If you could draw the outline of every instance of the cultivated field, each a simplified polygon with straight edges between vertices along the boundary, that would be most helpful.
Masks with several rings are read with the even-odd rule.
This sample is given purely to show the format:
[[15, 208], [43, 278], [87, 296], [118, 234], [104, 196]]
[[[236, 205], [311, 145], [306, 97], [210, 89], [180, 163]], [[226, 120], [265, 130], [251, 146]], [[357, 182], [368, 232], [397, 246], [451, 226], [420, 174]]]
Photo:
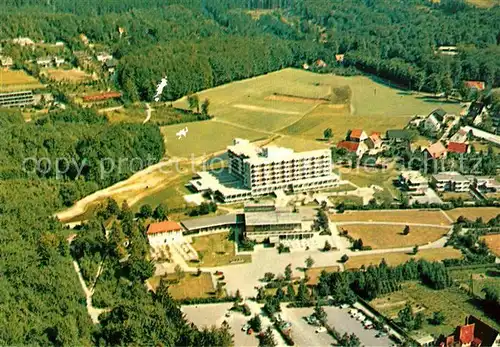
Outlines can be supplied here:
[[45, 69], [41, 72], [47, 74], [48, 78], [55, 81], [60, 82], [76, 83], [80, 83], [91, 80], [93, 76], [80, 69], [57, 69], [51, 68], [49, 69]]
[[462, 256], [460, 251], [449, 247], [446, 248], [430, 249], [421, 250], [415, 255], [403, 252], [393, 252], [381, 254], [363, 255], [351, 256], [345, 264], [345, 269], [358, 269], [362, 266], [377, 265], [384, 259], [388, 264], [393, 266], [401, 264], [413, 258], [418, 259], [425, 259], [431, 261], [441, 261], [445, 259], [461, 258]]
[[239, 264], [251, 261], [251, 255], [243, 255], [235, 256], [235, 244], [228, 239], [228, 233], [218, 233], [204, 236], [193, 237], [192, 247], [198, 252], [200, 259], [200, 263], [191, 263], [190, 266], [195, 266], [212, 267], [233, 264]]
[[33, 77], [29, 75], [23, 70], [6, 70], [0, 69], [0, 92], [17, 91], [27, 89], [36, 89], [44, 87], [40, 82]]
[[376, 211], [346, 211], [342, 214], [334, 214], [330, 215], [331, 220], [337, 222], [354, 222], [358, 221], [369, 222], [388, 222], [411, 223], [416, 223], [440, 225], [449, 225], [450, 223], [447, 218], [443, 215], [441, 211], [415, 210], [380, 210]]
[[[265, 138], [267, 134], [216, 121], [205, 121], [198, 122], [179, 124], [162, 127], [161, 130], [164, 136], [166, 144], [166, 151], [169, 156], [190, 158], [225, 150], [226, 147], [232, 143], [233, 138], [238, 137], [242, 137], [251, 140], [255, 140]], [[178, 139], [175, 133], [188, 126], [188, 135], [184, 138]]]
[[[193, 298], [206, 298], [214, 296], [215, 288], [214, 288], [210, 273], [204, 272], [199, 276], [193, 273], [185, 273], [185, 276], [179, 282], [175, 283], [176, 279], [177, 279], [175, 274], [170, 274], [165, 278], [170, 281], [168, 290], [172, 297], [179, 300]], [[161, 277], [157, 276], [148, 280], [148, 282], [155, 291], [160, 282]]]
[[[453, 287], [442, 290], [434, 290], [417, 283], [411, 282], [403, 284], [402, 290], [383, 296], [372, 301], [371, 304], [378, 310], [389, 318], [397, 319], [397, 313], [404, 307], [407, 302], [411, 304], [415, 312], [422, 312], [425, 317], [422, 331], [438, 336], [441, 334], [449, 335], [459, 325], [463, 324], [465, 317], [472, 314], [498, 330], [500, 325], [493, 320], [489, 318], [478, 308], [474, 304], [472, 299], [463, 291], [456, 287]], [[429, 323], [428, 318], [431, 318], [434, 311], [441, 311], [445, 317], [444, 323], [436, 326]]]
[[337, 266], [329, 266], [325, 267], [318, 267], [310, 268], [306, 270], [306, 275], [308, 279], [307, 284], [308, 285], [317, 285], [319, 282], [319, 278], [322, 272], [324, 271], [328, 273], [331, 272], [339, 272], [340, 268]]
[[500, 214], [500, 209], [497, 207], [479, 207], [477, 208], [459, 208], [447, 211], [445, 211], [453, 220], [457, 220], [460, 216], [464, 216], [468, 219], [473, 220], [480, 217], [486, 222]]
[[481, 237], [486, 243], [488, 247], [496, 256], [500, 257], [500, 234], [495, 234], [491, 235], [486, 235]]
[[402, 234], [404, 226], [390, 225], [383, 225], [377, 224], [373, 225], [361, 224], [339, 226], [340, 230], [347, 230], [349, 235], [356, 239], [362, 238], [364, 246], [370, 246], [374, 249], [381, 249], [407, 247], [418, 245], [423, 245], [437, 240], [443, 237], [447, 233], [448, 229], [442, 228], [423, 227], [411, 226], [410, 228], [410, 232], [407, 236]]

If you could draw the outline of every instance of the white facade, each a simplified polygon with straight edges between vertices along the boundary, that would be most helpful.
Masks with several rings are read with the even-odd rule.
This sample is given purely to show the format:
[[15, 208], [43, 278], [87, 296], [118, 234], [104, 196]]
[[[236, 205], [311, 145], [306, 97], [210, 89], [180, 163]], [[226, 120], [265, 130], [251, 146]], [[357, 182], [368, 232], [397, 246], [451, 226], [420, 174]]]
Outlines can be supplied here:
[[176, 243], [181, 243], [183, 242], [183, 238], [182, 231], [167, 231], [167, 232], [148, 234], [148, 237], [149, 243], [152, 247], [156, 247]]
[[465, 192], [469, 191], [470, 185], [471, 184], [470, 180], [465, 177], [457, 172], [443, 172], [445, 173], [436, 174], [432, 176], [432, 180], [435, 186], [437, 191], [446, 191], [461, 192]]
[[406, 171], [401, 173], [400, 181], [404, 186], [409, 195], [410, 194], [421, 195], [425, 193], [429, 187], [427, 179], [421, 175], [420, 171]]

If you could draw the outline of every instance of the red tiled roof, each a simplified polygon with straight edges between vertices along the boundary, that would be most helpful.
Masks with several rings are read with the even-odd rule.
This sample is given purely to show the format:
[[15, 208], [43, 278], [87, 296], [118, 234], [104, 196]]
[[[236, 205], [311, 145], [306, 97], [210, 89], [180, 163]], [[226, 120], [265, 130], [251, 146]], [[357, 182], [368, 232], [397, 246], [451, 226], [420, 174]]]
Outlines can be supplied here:
[[360, 143], [358, 142], [346, 141], [342, 141], [337, 144], [337, 148], [343, 148], [349, 151], [350, 152], [356, 152], [358, 149]]
[[335, 57], [336, 57], [336, 61], [339, 62], [343, 62], [344, 58], [344, 54], [336, 54]]
[[154, 223], [150, 224], [147, 231], [147, 234], [153, 234], [169, 232], [179, 231], [183, 228], [177, 223], [173, 221], [162, 221], [164, 222]]
[[467, 151], [467, 144], [464, 143], [450, 142], [448, 145], [447, 149], [449, 152], [460, 153], [466, 153]]
[[363, 132], [363, 130], [361, 129], [355, 129], [353, 130], [352, 130], [349, 136], [350, 138], [359, 139], [360, 139]]
[[473, 340], [473, 341], [472, 345], [475, 346], [481, 346], [482, 342], [481, 339], [480, 339], [476, 337]]
[[375, 143], [379, 143], [378, 142], [382, 141], [380, 135], [380, 133], [378, 132], [374, 132], [370, 135], [370, 139]]
[[447, 337], [446, 340], [446, 346], [452, 346], [454, 343], [454, 337], [455, 336], [451, 335]]
[[434, 159], [439, 158], [444, 154], [445, 154], [447, 150], [446, 149], [441, 142], [437, 142], [431, 145], [426, 149], [428, 152]]
[[468, 324], [470, 325], [465, 325], [460, 327], [459, 338], [461, 344], [468, 344], [472, 342], [474, 338], [474, 329], [475, 325], [473, 324]]
[[485, 88], [485, 82], [479, 81], [465, 81], [464, 83], [466, 87], [471, 88], [475, 88], [479, 90], [484, 90]]
[[83, 100], [84, 102], [95, 101], [99, 101], [122, 97], [121, 96], [123, 95], [119, 92], [104, 92], [106, 93], [90, 94], [92, 95], [83, 96]]

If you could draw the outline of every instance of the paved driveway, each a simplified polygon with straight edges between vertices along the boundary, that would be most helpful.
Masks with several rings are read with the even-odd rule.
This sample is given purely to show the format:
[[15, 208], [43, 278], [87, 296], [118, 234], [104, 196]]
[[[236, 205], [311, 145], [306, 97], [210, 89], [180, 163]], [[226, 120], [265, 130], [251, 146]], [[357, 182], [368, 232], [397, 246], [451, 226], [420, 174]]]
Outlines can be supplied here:
[[292, 337], [296, 346], [319, 346], [331, 346], [334, 342], [333, 338], [326, 332], [314, 333], [317, 327], [309, 324], [302, 318], [311, 315], [313, 312], [313, 308], [287, 308], [282, 305], [282, 309], [281, 316], [284, 320], [292, 323]]
[[361, 323], [355, 319], [350, 317], [348, 312], [350, 308], [343, 309], [332, 306], [325, 306], [324, 309], [328, 316], [327, 320], [329, 325], [334, 327], [340, 334], [349, 333], [354, 333], [360, 340], [363, 345], [373, 347], [380, 346], [384, 346], [384, 347], [393, 345], [392, 341], [387, 336], [378, 338], [374, 336], [379, 332], [374, 329], [365, 329]]

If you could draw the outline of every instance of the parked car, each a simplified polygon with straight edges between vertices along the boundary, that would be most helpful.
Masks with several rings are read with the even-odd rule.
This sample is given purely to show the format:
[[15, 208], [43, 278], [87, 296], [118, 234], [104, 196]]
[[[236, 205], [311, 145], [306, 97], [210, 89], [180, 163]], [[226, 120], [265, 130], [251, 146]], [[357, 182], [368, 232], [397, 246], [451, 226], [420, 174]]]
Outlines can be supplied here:
[[249, 324], [244, 324], [241, 329], [243, 331], [249, 331], [247, 330], [251, 327], [250, 326]]
[[358, 314], [358, 310], [354, 308], [352, 308], [349, 312], [349, 313], [351, 316], [352, 317], [357, 314]]
[[316, 333], [326, 332], [327, 330], [326, 328], [322, 326], [323, 327], [319, 327], [315, 330], [315, 334]]
[[361, 323], [362, 322], [367, 318], [365, 316], [361, 314], [362, 315], [358, 315], [357, 317], [357, 321], [358, 319]]
[[349, 305], [347, 304], [342, 304], [341, 307], [343, 309], [345, 309], [349, 307]]
[[280, 325], [281, 329], [285, 330], [290, 328], [293, 325], [289, 322], [284, 322]]
[[230, 317], [231, 316], [231, 312], [228, 311], [225, 315], [225, 317]]
[[250, 327], [247, 331], [247, 335], [252, 335], [253, 333], [253, 329], [251, 328]]

